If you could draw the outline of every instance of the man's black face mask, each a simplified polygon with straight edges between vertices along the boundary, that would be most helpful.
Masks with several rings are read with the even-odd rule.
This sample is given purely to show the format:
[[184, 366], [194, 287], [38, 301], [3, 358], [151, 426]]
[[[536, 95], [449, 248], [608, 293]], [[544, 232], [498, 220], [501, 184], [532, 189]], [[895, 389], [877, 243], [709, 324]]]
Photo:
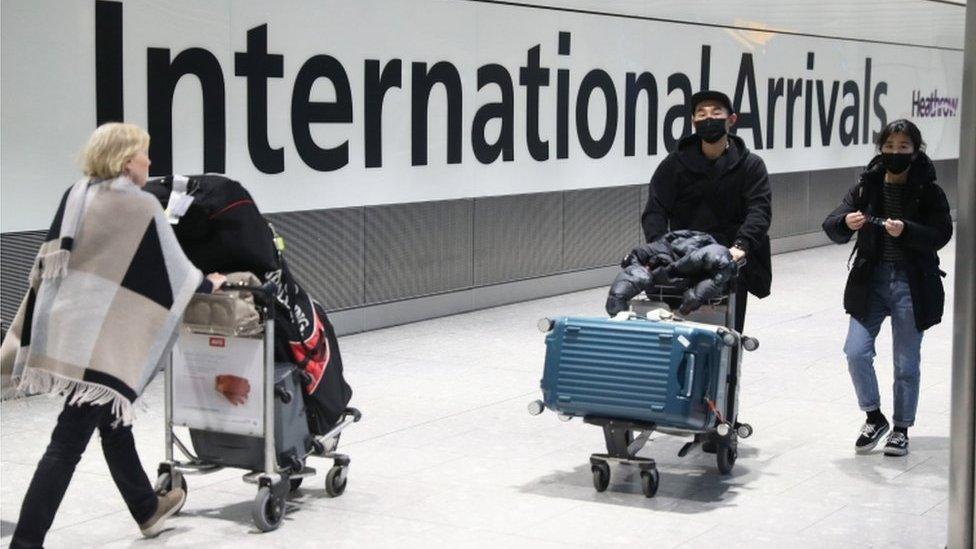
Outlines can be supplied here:
[[700, 136], [702, 140], [708, 143], [715, 143], [727, 134], [726, 125], [727, 118], [708, 118], [695, 123], [696, 133]]
[[908, 169], [912, 161], [913, 153], [882, 153], [882, 163], [886, 170], [894, 174], [899, 174]]

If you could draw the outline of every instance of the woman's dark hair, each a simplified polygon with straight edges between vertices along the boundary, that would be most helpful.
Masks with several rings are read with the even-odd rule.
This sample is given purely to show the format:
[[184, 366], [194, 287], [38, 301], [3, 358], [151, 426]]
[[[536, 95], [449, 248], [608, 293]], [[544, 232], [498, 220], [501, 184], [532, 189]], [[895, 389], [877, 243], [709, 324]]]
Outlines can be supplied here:
[[902, 133], [909, 137], [912, 142], [916, 152], [924, 151], [926, 145], [922, 138], [921, 133], [917, 126], [907, 119], [899, 119], [893, 121], [886, 125], [878, 135], [876, 141], [877, 149], [880, 151], [883, 145], [892, 134], [898, 133]]

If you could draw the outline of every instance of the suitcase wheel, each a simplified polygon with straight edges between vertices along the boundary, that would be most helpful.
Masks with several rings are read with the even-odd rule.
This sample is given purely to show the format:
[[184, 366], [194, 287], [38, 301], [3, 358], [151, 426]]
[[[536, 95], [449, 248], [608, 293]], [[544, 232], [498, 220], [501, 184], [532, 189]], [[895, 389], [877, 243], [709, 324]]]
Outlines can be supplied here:
[[748, 438], [753, 434], [753, 429], [751, 425], [746, 423], [742, 423], [737, 426], [736, 431], [738, 437], [743, 439]]
[[654, 497], [657, 492], [660, 482], [660, 478], [657, 469], [650, 469], [641, 472], [641, 485], [643, 494], [648, 498]]
[[747, 351], [755, 351], [759, 346], [759, 341], [753, 337], [743, 336], [742, 342], [743, 348]]
[[283, 497], [278, 496], [273, 493], [270, 487], [266, 486], [262, 486], [259, 490], [253, 504], [252, 511], [252, 520], [259, 530], [263, 532], [268, 532], [276, 529], [281, 525], [285, 512], [285, 501]]
[[347, 484], [347, 466], [335, 465], [328, 472], [326, 476], [325, 488], [327, 493], [330, 497], [337, 497], [343, 494]]
[[600, 463], [594, 464], [591, 467], [593, 478], [593, 485], [597, 492], [604, 492], [609, 485], [610, 479], [610, 470], [609, 466], [605, 461]]
[[[154, 491], [158, 495], [164, 495], [173, 489], [172, 477], [170, 472], [161, 472], [157, 478]], [[188, 488], [185, 476], [180, 475], [180, 485], [185, 494], [188, 492]], [[185, 503], [186, 498], [184, 496], [184, 500], [173, 514], [177, 516]]]

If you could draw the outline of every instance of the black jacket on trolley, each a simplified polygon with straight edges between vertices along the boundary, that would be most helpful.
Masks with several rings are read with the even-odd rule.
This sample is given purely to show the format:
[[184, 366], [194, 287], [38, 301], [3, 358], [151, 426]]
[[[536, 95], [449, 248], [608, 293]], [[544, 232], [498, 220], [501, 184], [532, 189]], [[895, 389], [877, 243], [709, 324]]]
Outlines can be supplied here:
[[[942, 189], [935, 183], [936, 175], [933, 164], [924, 153], [919, 153], [910, 166], [907, 187], [902, 205], [904, 230], [895, 241], [905, 256], [904, 264], [910, 288], [916, 325], [919, 330], [924, 330], [940, 322], [943, 314], [945, 296], [941, 277], [946, 275], [939, 268], [939, 259], [936, 252], [948, 243], [953, 231], [948, 202]], [[881, 164], [879, 155], [873, 159], [838, 207], [826, 217], [822, 227], [830, 239], [839, 244], [847, 243], [855, 233], [846, 224], [845, 215], [857, 211], [885, 219], [883, 188], [885, 171]], [[873, 272], [882, 258], [884, 228], [867, 222], [857, 233], [855, 258], [849, 274], [844, 294], [844, 308], [850, 315], [860, 320], [866, 316]]]
[[689, 229], [708, 233], [720, 244], [727, 247], [737, 245], [747, 252], [747, 264], [739, 275], [749, 292], [761, 298], [769, 295], [771, 283], [771, 264], [768, 231], [771, 220], [771, 194], [767, 171], [762, 159], [748, 150], [741, 138], [729, 134], [729, 146], [725, 153], [713, 162], [702, 154], [700, 137], [694, 134], [681, 140], [677, 148], [662, 161], [651, 179], [648, 202], [642, 216], [642, 225], [647, 243], [651, 242], [670, 231]]

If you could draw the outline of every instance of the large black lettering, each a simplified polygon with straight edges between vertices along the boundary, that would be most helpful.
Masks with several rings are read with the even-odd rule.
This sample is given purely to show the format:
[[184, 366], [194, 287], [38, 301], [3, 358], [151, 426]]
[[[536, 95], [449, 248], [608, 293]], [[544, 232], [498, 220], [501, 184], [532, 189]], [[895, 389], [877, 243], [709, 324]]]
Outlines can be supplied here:
[[636, 108], [641, 92], [644, 92], [647, 102], [648, 117], [647, 126], [647, 155], [654, 155], [657, 151], [658, 96], [655, 77], [650, 72], [644, 72], [639, 76], [631, 72], [626, 74], [625, 99], [625, 156], [635, 156]]
[[[795, 101], [803, 95], [803, 79], [789, 79], [785, 87], [786, 95], [786, 131], [785, 148], [793, 148], [795, 113]], [[806, 125], [809, 125], [809, 121], [807, 121]]]
[[[617, 127], [618, 105], [615, 88], [610, 76], [605, 70], [595, 69], [587, 73], [580, 85], [577, 96], [576, 109], [576, 121], [578, 137], [582, 148], [586, 154], [592, 158], [601, 158], [609, 152], [613, 144]], [[600, 89], [604, 96], [606, 104], [606, 120], [603, 133], [598, 139], [594, 139], [590, 130], [588, 116], [590, 98], [595, 89]]]
[[[497, 85], [501, 93], [501, 102], [487, 103], [479, 108], [475, 115], [471, 132], [472, 147], [477, 160], [485, 165], [495, 161], [501, 154], [504, 161], [514, 161], [514, 92], [512, 78], [506, 68], [498, 64], [489, 64], [479, 68], [477, 74], [479, 91], [489, 84]], [[500, 119], [500, 129], [498, 139], [493, 143], [488, 143], [485, 134], [486, 127], [492, 119]]]
[[[761, 124], [757, 102], [758, 98], [756, 90], [755, 75], [752, 54], [744, 53], [741, 58], [735, 90], [733, 104], [733, 109], [738, 115], [737, 127], [742, 129], [751, 128], [753, 133], [754, 149], [763, 149], [763, 144]], [[747, 91], [749, 96], [749, 112], [743, 112], [741, 108], [744, 95]]]
[[[880, 102], [881, 96], [886, 95], [888, 87], [886, 81], [879, 81], [874, 90], [873, 97], [873, 109], [882, 129], [887, 125], [887, 121], [886, 110]], [[872, 142], [874, 142], [880, 132], [872, 132]]]
[[123, 99], [123, 34], [122, 3], [97, 0], [95, 4], [95, 44], [96, 120], [97, 125], [115, 121], [120, 122], [124, 120]]
[[261, 172], [271, 174], [284, 172], [284, 148], [275, 149], [270, 146], [267, 136], [268, 108], [267, 100], [268, 90], [267, 78], [281, 78], [283, 74], [283, 55], [267, 54], [267, 24], [250, 29], [247, 33], [247, 52], [235, 52], [235, 76], [246, 76], [247, 98], [247, 132], [249, 153], [253, 163]]
[[869, 143], [868, 137], [870, 132], [871, 91], [871, 69], [872, 61], [869, 56], [865, 61], [864, 84], [864, 102], [862, 132], [862, 143]]
[[[841, 112], [838, 126], [841, 144], [845, 146], [852, 144], [858, 144], [859, 132], [860, 101], [858, 84], [852, 80], [848, 80], [843, 85], [842, 99], [852, 95], [853, 101], [851, 105], [846, 106]], [[847, 120], [850, 120], [850, 127], [848, 128]]]
[[149, 154], [153, 161], [151, 168], [151, 175], [167, 175], [172, 173], [172, 121], [173, 99], [177, 83], [185, 75], [192, 74], [200, 80], [202, 90], [203, 112], [204, 172], [225, 172], [225, 88], [222, 70], [217, 59], [207, 50], [200, 48], [191, 48], [183, 51], [170, 62], [170, 50], [162, 48], [148, 48], [147, 53], [147, 89], [148, 132], [152, 137]]
[[778, 98], [783, 96], [784, 92], [784, 78], [781, 77], [777, 79], [772, 78], [768, 79], [767, 110], [767, 133], [766, 138], [767, 148], [772, 149], [774, 146], [774, 136], [776, 105]]
[[400, 88], [402, 83], [402, 65], [400, 59], [393, 59], [386, 64], [380, 73], [380, 62], [376, 60], [366, 60], [364, 66], [365, 77], [364, 118], [364, 144], [365, 168], [382, 167], [382, 122], [383, 102], [387, 91], [391, 88]]
[[[805, 83], [805, 105], [804, 128], [804, 146], [809, 148], [812, 144], [812, 125], [813, 115], [812, 111], [813, 95], [813, 80], [807, 79]], [[814, 69], [815, 59], [814, 52], [808, 52], [807, 57], [807, 70], [811, 71]]]
[[447, 106], [447, 164], [461, 163], [462, 101], [460, 77], [457, 68], [449, 62], [441, 61], [436, 63], [427, 70], [427, 63], [412, 63], [411, 113], [412, 117], [412, 165], [427, 165], [428, 110], [430, 97], [433, 87], [438, 84], [444, 86]]
[[[568, 158], [568, 150], [569, 134], [568, 125], [569, 103], [569, 82], [570, 70], [560, 68], [557, 72], [557, 108], [556, 155], [558, 159]], [[567, 32], [559, 32], [558, 54], [562, 56], [570, 56], [571, 48], [571, 34]]]
[[[675, 90], [681, 90], [683, 95], [681, 102], [669, 108], [665, 115], [663, 136], [666, 150], [670, 152], [675, 149], [679, 140], [691, 134], [691, 119], [692, 115], [689, 104], [692, 93], [690, 79], [683, 73], [674, 73], [668, 77], [668, 97]], [[673, 134], [674, 122], [679, 118], [683, 120], [681, 135], [676, 138]]]
[[832, 131], [837, 101], [837, 95], [839, 87], [839, 82], [835, 80], [832, 84], [830, 98], [827, 102], [829, 105], [829, 112], [826, 110], [824, 92], [824, 84], [822, 80], [816, 81], [817, 87], [819, 118], [821, 138], [822, 145], [829, 146], [832, 138]]
[[549, 158], [548, 140], [541, 140], [539, 133], [539, 87], [549, 86], [549, 69], [540, 67], [540, 46], [536, 45], [528, 50], [526, 64], [519, 71], [519, 85], [526, 87], [526, 132], [527, 144], [531, 157], [538, 161], [545, 161]]
[[[335, 147], [325, 148], [318, 146], [312, 138], [310, 124], [315, 123], [351, 123], [353, 119], [352, 97], [348, 77], [341, 63], [333, 57], [326, 55], [317, 55], [307, 60], [302, 66], [297, 75], [291, 102], [292, 131], [297, 151], [304, 162], [310, 167], [318, 171], [334, 171], [346, 165], [349, 157], [348, 140]], [[336, 98], [334, 102], [311, 102], [311, 89], [318, 78], [326, 78], [333, 84]]]
[[709, 90], [710, 74], [710, 45], [702, 45], [700, 57], [701, 58], [700, 69], [700, 90]]

